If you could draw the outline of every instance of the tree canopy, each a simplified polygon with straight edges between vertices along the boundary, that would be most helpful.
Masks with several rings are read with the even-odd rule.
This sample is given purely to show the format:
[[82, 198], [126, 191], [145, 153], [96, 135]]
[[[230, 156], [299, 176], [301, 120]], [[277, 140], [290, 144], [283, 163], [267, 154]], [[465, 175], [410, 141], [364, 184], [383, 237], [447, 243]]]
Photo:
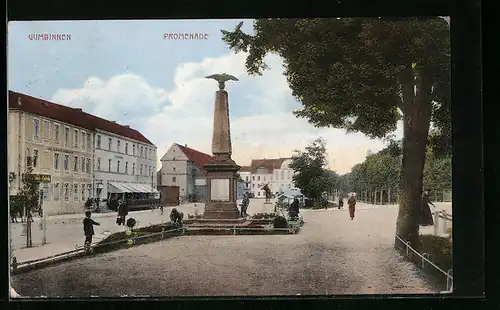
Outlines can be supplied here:
[[267, 53], [276, 53], [283, 59], [286, 77], [294, 97], [302, 103], [302, 108], [294, 112], [297, 117], [306, 118], [313, 126], [342, 128], [375, 138], [382, 138], [394, 131], [398, 120], [402, 120], [404, 129], [401, 181], [401, 196], [397, 227], [397, 234], [404, 239], [416, 244], [418, 240], [420, 200], [429, 129], [432, 122], [436, 133], [430, 140], [442, 145], [451, 138], [450, 95], [450, 39], [448, 22], [439, 17], [410, 17], [406, 18], [262, 19], [254, 21], [254, 34], [246, 34], [241, 30], [242, 22], [232, 31], [222, 30], [224, 41], [236, 52], [247, 51], [246, 67], [249, 74], [261, 74], [267, 67], [264, 60]]
[[292, 156], [290, 167], [295, 173], [293, 177], [293, 181], [296, 187], [300, 189], [303, 194], [307, 197], [315, 199], [321, 198], [323, 193], [331, 189], [334, 183], [333, 174], [325, 168], [327, 165], [325, 141], [321, 138], [319, 138], [306, 147], [304, 151], [295, 150], [296, 154]]

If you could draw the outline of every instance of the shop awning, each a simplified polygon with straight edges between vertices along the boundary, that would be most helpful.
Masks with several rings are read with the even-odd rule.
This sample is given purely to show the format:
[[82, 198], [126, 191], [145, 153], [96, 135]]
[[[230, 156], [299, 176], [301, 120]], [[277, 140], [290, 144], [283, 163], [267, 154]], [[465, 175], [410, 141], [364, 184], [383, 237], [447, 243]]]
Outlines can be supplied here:
[[109, 182], [108, 191], [112, 193], [158, 193], [158, 191], [147, 184], [133, 183], [125, 183], [113, 182]]

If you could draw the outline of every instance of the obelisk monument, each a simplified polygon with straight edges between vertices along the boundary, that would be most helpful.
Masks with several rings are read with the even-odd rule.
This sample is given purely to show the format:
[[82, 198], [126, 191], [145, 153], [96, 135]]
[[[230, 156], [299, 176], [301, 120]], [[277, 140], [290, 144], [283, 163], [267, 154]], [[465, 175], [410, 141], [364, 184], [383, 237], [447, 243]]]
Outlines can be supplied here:
[[241, 216], [236, 203], [237, 196], [236, 193], [238, 176], [237, 171], [241, 168], [231, 158], [232, 150], [230, 128], [228, 98], [228, 93], [224, 90], [226, 80], [238, 81], [238, 79], [228, 74], [213, 74], [205, 78], [215, 79], [219, 84], [219, 89], [215, 94], [214, 117], [212, 143], [212, 150], [215, 160], [205, 165], [204, 168], [207, 172], [206, 192], [206, 201], [204, 215], [204, 219], [237, 219]]

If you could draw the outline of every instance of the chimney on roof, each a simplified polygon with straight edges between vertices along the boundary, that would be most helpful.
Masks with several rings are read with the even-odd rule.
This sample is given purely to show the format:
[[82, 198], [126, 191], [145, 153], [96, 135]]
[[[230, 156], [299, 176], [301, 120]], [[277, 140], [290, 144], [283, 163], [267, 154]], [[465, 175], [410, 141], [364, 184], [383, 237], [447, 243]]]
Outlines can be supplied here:
[[124, 127], [130, 128], [130, 126], [128, 125], [124, 125]]
[[116, 121], [112, 121], [112, 123], [116, 123]]
[[187, 147], [187, 144], [185, 144], [185, 147]]
[[82, 111], [82, 108], [75, 108], [75, 110]]

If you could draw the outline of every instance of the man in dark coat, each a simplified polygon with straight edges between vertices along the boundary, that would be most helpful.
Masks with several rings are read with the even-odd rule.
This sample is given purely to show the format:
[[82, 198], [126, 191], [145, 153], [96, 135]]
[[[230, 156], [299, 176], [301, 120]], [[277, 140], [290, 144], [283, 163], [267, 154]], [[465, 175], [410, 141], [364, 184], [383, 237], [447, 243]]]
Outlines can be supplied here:
[[296, 196], [290, 206], [289, 213], [290, 213], [290, 217], [294, 218], [298, 216], [299, 212], [300, 205], [299, 201], [297, 197]]
[[100, 225], [100, 224], [91, 219], [91, 214], [90, 210], [85, 212], [86, 217], [83, 221], [83, 225], [85, 237], [85, 245], [89, 247], [92, 242], [92, 237], [94, 234], [94, 230], [93, 225]]
[[124, 202], [119, 202], [118, 211], [119, 223], [120, 221], [119, 225], [123, 224], [124, 226], [125, 224], [125, 219], [128, 214], [128, 205]]
[[182, 225], [183, 213], [178, 211], [176, 208], [173, 208], [173, 209], [170, 214], [170, 219], [173, 224], [178, 225], [182, 227]]
[[354, 195], [351, 195], [347, 202], [349, 206], [349, 213], [351, 220], [353, 220], [355, 215], [355, 211], [356, 199]]
[[247, 214], [247, 210], [249, 205], [249, 198], [247, 193], [245, 193], [243, 197], [242, 203], [241, 206], [241, 217], [245, 217], [249, 214]]

